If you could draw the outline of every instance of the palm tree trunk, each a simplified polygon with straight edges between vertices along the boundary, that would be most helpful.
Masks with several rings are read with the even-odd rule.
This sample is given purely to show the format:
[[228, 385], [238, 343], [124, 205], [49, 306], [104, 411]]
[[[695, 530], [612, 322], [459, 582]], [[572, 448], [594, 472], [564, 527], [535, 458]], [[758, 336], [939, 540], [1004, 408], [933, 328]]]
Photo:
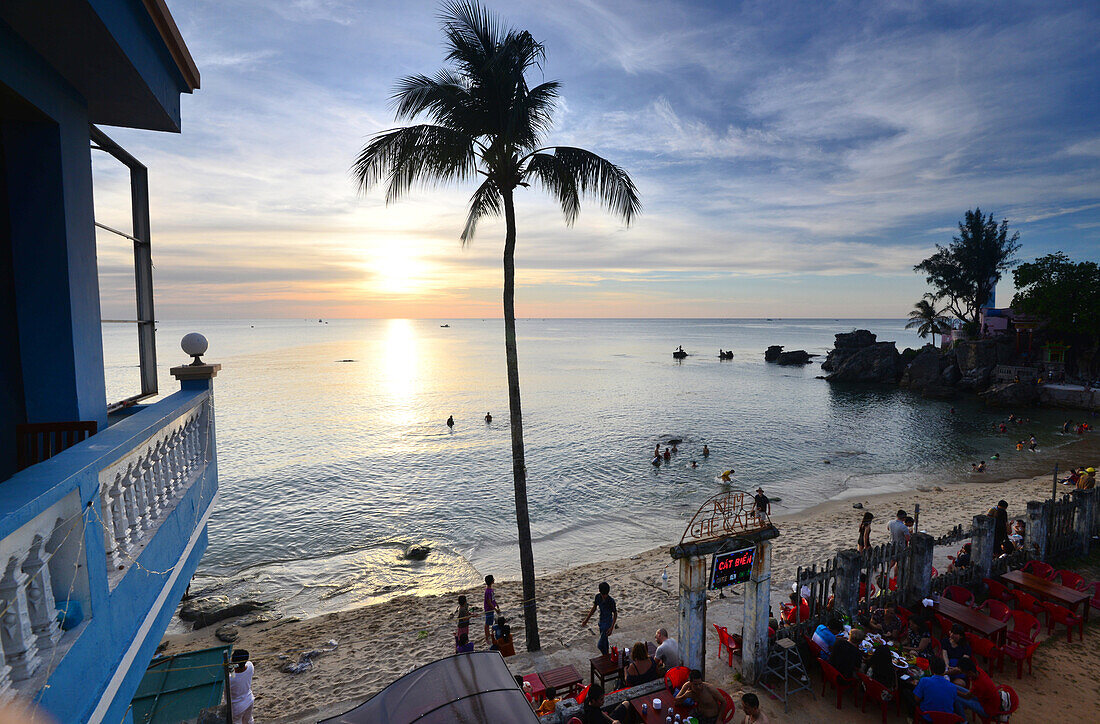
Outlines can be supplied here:
[[522, 580], [526, 645], [528, 651], [536, 651], [541, 648], [537, 624], [535, 580], [526, 484], [526, 473], [515, 322], [514, 297], [515, 276], [514, 253], [516, 242], [516, 225], [512, 189], [504, 188], [502, 192], [506, 224], [506, 240], [504, 254], [504, 283], [503, 298], [506, 344], [506, 358], [508, 385], [513, 466], [514, 490]]

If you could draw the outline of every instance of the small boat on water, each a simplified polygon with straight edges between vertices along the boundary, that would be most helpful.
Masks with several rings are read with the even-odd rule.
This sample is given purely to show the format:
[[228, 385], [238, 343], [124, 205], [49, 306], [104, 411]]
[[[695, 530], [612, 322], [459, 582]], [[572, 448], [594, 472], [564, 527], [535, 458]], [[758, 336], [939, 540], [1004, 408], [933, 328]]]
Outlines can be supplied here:
[[719, 360], [732, 360], [734, 355], [732, 351], [725, 351], [720, 349], [719, 356]]
[[439, 326], [442, 328], [448, 328], [451, 326], [448, 324], [444, 324]]

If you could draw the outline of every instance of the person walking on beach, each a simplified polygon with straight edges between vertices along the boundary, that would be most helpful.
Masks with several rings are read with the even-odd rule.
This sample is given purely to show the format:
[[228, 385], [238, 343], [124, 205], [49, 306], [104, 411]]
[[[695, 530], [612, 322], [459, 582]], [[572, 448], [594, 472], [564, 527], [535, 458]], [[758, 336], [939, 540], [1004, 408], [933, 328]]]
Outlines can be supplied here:
[[861, 553], [868, 550], [872, 547], [870, 540], [871, 525], [874, 517], [872, 512], [865, 512], [861, 523], [859, 527], [859, 533], [857, 545], [857, 549]]
[[483, 599], [483, 608], [485, 619], [485, 629], [484, 631], [486, 644], [491, 646], [493, 642], [491, 636], [491, 629], [495, 621], [495, 615], [499, 613], [500, 609], [495, 598], [495, 592], [493, 588], [496, 579], [491, 575], [487, 575], [484, 580], [486, 586]]
[[896, 519], [890, 522], [887, 527], [893, 543], [897, 544], [908, 545], [910, 537], [910, 532], [908, 527], [905, 522], [907, 515], [903, 509], [899, 509], [896, 515]]
[[592, 615], [599, 609], [598, 627], [600, 634], [597, 644], [597, 648], [603, 655], [607, 655], [609, 651], [609, 645], [608, 638], [613, 632], [617, 622], [617, 609], [615, 600], [609, 595], [610, 589], [608, 582], [601, 582], [598, 587], [599, 592], [595, 597], [592, 607], [581, 623], [582, 627], [586, 626]]
[[766, 496], [761, 486], [756, 489], [756, 496], [754, 496], [754, 503], [753, 512], [760, 524], [765, 524], [770, 513], [770, 499]]
[[248, 650], [238, 649], [233, 652], [232, 659], [233, 667], [230, 671], [229, 678], [230, 701], [233, 724], [253, 724], [254, 696], [252, 690], [252, 682], [254, 674], [254, 667], [249, 658]]

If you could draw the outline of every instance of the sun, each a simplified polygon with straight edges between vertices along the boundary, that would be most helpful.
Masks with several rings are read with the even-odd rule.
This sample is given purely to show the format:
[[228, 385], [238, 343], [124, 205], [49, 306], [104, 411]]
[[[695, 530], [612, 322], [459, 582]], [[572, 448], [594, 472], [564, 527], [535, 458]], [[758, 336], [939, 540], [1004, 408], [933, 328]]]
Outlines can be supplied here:
[[429, 265], [420, 255], [418, 251], [409, 244], [397, 243], [374, 248], [370, 251], [367, 265], [372, 276], [368, 283], [374, 290], [395, 295], [416, 294], [426, 286], [426, 275]]

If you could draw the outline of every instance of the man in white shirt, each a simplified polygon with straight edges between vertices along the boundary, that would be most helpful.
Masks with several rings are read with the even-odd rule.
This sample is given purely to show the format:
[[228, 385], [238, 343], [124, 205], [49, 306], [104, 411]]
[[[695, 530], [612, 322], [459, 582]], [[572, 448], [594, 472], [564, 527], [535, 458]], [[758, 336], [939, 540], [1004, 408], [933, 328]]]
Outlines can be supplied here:
[[888, 531], [890, 532], [893, 543], [908, 545], [911, 533], [905, 522], [907, 515], [904, 510], [898, 510], [896, 519], [888, 524]]
[[230, 702], [232, 709], [233, 724], [254, 724], [253, 713], [254, 698], [251, 686], [254, 673], [254, 666], [249, 660], [248, 651], [240, 649], [233, 652], [232, 660], [233, 666], [230, 671], [228, 686], [230, 691]]
[[661, 628], [656, 631], [655, 638], [658, 645], [655, 652], [654, 657], [662, 666], [665, 671], [681, 665], [682, 661], [676, 640], [669, 638], [666, 628]]

